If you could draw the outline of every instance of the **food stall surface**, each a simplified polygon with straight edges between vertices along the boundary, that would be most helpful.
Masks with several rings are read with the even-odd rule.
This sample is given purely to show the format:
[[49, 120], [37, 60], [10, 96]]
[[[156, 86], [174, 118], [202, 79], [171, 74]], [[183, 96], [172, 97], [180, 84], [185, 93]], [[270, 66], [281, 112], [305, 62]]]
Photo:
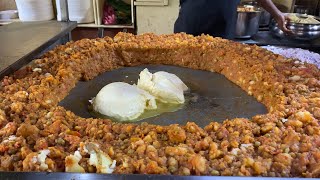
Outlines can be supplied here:
[[270, 31], [259, 31], [258, 33], [251, 38], [249, 39], [234, 39], [235, 41], [240, 42], [246, 44], [255, 44], [261, 46], [269, 45], [278, 46], [297, 47], [301, 48], [312, 49], [320, 49], [320, 38], [311, 41], [293, 40], [282, 38], [276, 37], [272, 35]]
[[36, 57], [52, 45], [58, 41], [62, 39], [64, 42], [69, 40], [68, 37], [69, 37], [68, 33], [78, 25], [74, 22], [67, 22], [47, 21], [45, 22], [17, 22], [6, 25], [0, 27], [0, 40], [1, 44], [0, 53], [0, 78], [3, 78], [4, 76], [14, 72], [24, 65], [26, 64]]

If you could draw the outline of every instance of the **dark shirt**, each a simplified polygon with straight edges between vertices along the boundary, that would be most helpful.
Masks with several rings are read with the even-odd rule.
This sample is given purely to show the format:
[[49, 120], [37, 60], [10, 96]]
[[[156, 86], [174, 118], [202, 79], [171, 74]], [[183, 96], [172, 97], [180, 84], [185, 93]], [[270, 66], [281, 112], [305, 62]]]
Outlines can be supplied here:
[[181, 8], [179, 14], [179, 16], [175, 23], [174, 30], [175, 33], [181, 32], [185, 32], [188, 34], [197, 35], [206, 34], [227, 38], [233, 38], [235, 28], [237, 11], [237, 6], [240, 0], [180, 0], [180, 4]]

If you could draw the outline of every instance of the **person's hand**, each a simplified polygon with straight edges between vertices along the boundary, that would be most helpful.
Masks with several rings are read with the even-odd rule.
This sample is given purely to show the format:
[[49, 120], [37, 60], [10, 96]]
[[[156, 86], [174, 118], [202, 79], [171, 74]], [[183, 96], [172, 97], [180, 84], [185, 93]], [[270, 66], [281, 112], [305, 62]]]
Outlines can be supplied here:
[[286, 34], [292, 34], [293, 32], [286, 27], [286, 22], [291, 20], [289, 18], [288, 16], [287, 16], [283, 13], [279, 13], [274, 17], [276, 22], [278, 23], [278, 27]]

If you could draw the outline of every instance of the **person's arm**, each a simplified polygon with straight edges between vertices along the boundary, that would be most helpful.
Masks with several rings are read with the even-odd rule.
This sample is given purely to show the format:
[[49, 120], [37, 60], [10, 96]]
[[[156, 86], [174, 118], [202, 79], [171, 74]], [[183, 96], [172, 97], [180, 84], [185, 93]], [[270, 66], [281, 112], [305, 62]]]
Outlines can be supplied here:
[[292, 32], [288, 29], [287, 28], [285, 24], [286, 21], [289, 20], [287, 16], [284, 15], [274, 4], [271, 0], [257, 0], [260, 5], [261, 6], [267, 11], [271, 14], [278, 24], [282, 31], [284, 31], [286, 33], [290, 33]]

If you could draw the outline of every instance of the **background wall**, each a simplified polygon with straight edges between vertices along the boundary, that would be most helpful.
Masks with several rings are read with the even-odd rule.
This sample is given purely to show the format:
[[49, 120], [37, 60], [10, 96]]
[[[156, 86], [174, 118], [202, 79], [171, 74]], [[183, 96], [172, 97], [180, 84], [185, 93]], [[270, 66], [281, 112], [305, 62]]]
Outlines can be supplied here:
[[301, 4], [311, 6], [317, 5], [319, 1], [320, 0], [296, 0], [296, 4], [299, 4], [297, 5]]
[[137, 33], [139, 34], [149, 32], [153, 32], [157, 34], [169, 34], [173, 33], [173, 29], [176, 18], [177, 19], [179, 11], [179, 0], [169, 0], [169, 5], [167, 6], [136, 6], [136, 11]]

